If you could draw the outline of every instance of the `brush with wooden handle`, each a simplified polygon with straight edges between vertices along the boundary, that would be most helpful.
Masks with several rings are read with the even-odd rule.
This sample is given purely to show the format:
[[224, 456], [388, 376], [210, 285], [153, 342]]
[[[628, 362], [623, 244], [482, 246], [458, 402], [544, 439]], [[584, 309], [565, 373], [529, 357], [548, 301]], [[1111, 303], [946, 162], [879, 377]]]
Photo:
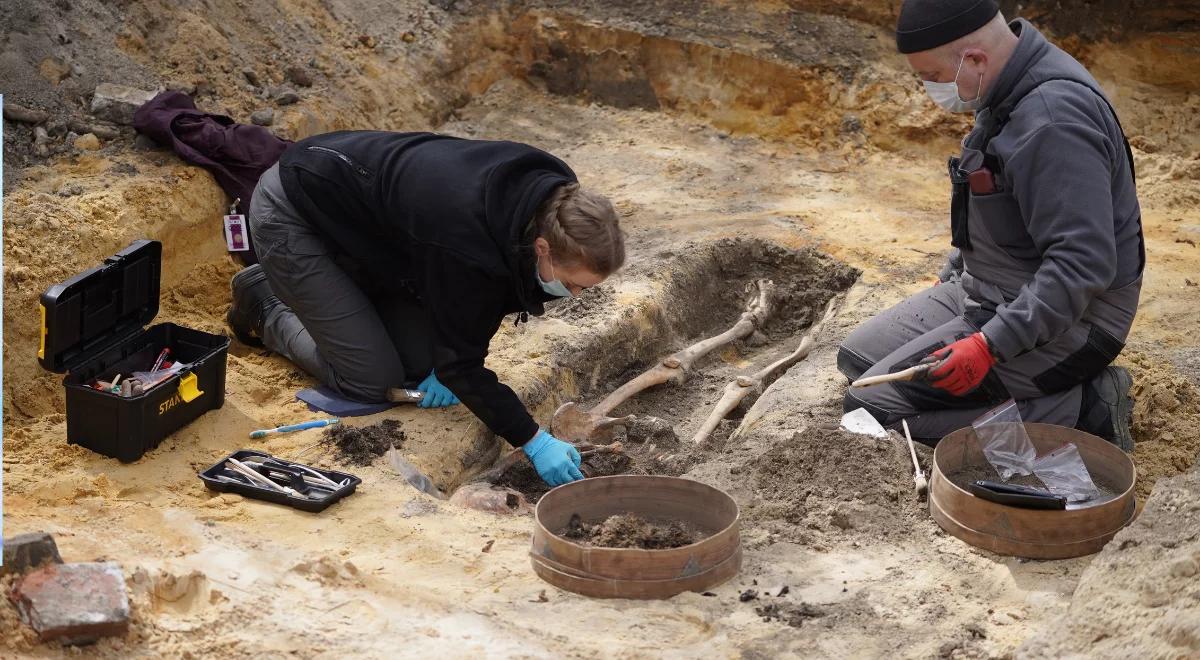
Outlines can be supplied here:
[[893, 382], [920, 381], [928, 380], [929, 374], [941, 366], [944, 361], [939, 360], [928, 362], [922, 362], [898, 372], [857, 379], [851, 383], [852, 389]]

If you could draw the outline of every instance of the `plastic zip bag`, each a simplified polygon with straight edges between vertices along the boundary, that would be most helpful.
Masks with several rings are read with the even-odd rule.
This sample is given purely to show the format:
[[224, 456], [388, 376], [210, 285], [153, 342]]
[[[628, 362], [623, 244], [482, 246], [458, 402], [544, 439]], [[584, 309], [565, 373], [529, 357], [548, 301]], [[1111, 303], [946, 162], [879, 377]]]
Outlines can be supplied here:
[[1036, 459], [1033, 464], [1033, 472], [1045, 485], [1051, 493], [1066, 497], [1069, 503], [1082, 502], [1097, 498], [1100, 494], [1075, 444], [1068, 443]]
[[1033, 473], [1033, 465], [1036, 458], [1036, 451], [1026, 432], [1016, 402], [1010, 399], [977, 418], [972, 424], [985, 456], [1005, 482], [1016, 475], [1028, 475]]
[[167, 380], [172, 376], [192, 366], [191, 364], [179, 363], [172, 363], [171, 367], [151, 372], [134, 372], [129, 375], [129, 378], [138, 380], [142, 382], [144, 388], [148, 390]]

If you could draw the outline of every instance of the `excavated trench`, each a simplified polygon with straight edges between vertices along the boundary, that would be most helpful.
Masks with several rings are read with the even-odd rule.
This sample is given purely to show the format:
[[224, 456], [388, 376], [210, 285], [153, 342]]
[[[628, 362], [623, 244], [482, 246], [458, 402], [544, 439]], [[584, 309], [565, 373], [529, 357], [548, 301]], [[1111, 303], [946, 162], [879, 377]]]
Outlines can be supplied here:
[[[576, 344], [561, 349], [560, 365], [580, 386], [572, 398], [585, 409], [669, 354], [726, 330], [738, 320], [756, 291], [751, 283], [768, 279], [773, 285], [772, 311], [754, 333], [718, 348], [695, 364], [682, 384], [668, 383], [651, 388], [612, 410], [611, 416], [636, 415], [637, 421], [605, 439], [622, 442], [624, 453], [599, 455], [585, 461], [583, 468], [590, 476], [630, 473], [679, 475], [717, 451], [757, 396], [747, 397], [703, 446], [696, 446], [691, 439], [717, 402], [726, 384], [741, 376], [747, 376], [796, 350], [806, 329], [819, 319], [830, 300], [852, 286], [859, 271], [816, 251], [788, 249], [759, 239], [727, 239], [714, 243], [682, 245], [677, 254], [663, 251], [653, 265], [636, 263], [623, 277], [646, 279], [657, 292], [650, 316], [622, 314]], [[613, 295], [607, 287], [601, 287], [576, 300], [563, 302], [548, 312], [549, 317], [575, 323], [594, 321], [598, 306], [611, 307]], [[520, 491], [534, 502], [549, 489], [524, 460], [505, 473], [494, 483]], [[565, 392], [556, 397], [559, 403], [569, 399]]]

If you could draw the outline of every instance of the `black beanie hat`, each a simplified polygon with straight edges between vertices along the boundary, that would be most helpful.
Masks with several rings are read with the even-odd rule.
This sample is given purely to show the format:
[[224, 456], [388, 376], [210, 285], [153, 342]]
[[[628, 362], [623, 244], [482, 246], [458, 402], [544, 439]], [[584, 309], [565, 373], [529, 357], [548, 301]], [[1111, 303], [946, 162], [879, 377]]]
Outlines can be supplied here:
[[908, 54], [933, 49], [972, 33], [985, 25], [999, 13], [999, 6], [995, 0], [904, 0], [901, 7], [896, 32], [897, 45], [901, 54]]

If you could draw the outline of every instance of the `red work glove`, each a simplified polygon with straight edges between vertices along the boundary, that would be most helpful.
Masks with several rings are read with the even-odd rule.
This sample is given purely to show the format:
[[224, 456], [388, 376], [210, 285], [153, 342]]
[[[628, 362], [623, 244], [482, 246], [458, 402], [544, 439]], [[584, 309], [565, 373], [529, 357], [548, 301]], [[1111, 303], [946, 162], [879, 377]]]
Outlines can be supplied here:
[[930, 357], [935, 359], [944, 360], [943, 364], [928, 375], [931, 384], [956, 396], [963, 396], [978, 386], [996, 361], [989, 348], [986, 338], [980, 331], [972, 335], [957, 341], [933, 353]]

